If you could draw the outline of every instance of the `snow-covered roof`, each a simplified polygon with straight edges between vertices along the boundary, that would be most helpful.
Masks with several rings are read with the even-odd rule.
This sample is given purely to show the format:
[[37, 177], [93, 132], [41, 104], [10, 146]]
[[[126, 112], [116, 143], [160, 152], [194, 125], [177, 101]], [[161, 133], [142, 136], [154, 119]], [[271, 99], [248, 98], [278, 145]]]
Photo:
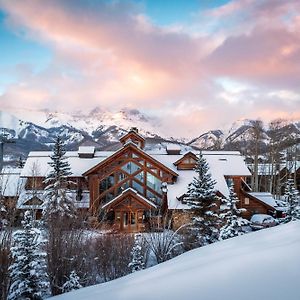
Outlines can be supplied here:
[[[209, 171], [212, 175], [212, 179], [216, 181], [215, 188], [218, 191], [225, 197], [229, 197], [229, 189], [226, 181], [225, 176], [250, 176], [251, 174], [247, 167], [241, 154], [237, 151], [202, 151], [203, 157], [206, 159], [209, 166]], [[195, 172], [192, 170], [178, 170], [174, 164], [178, 160], [184, 155], [152, 154], [153, 157], [179, 174], [176, 184], [168, 184], [168, 193], [169, 209], [188, 209], [189, 207], [183, 204], [177, 199], [187, 191], [188, 184], [192, 182]], [[193, 151], [194, 154], [199, 154], [195, 151]]]
[[[21, 173], [21, 177], [30, 177], [34, 176], [37, 177], [39, 176], [44, 177], [47, 175], [51, 168], [49, 164], [51, 161], [50, 155], [53, 153], [49, 151], [44, 151], [42, 152], [30, 152], [23, 169]], [[94, 157], [90, 158], [80, 158], [77, 151], [69, 151], [64, 155], [66, 156], [71, 168], [72, 176], [82, 176], [82, 174], [108, 157], [115, 152], [109, 151], [96, 151]]]
[[167, 144], [166, 149], [167, 151], [170, 150], [180, 151], [181, 149], [180, 145], [172, 143], [168, 143], [170, 144]]
[[6, 168], [2, 170], [2, 173], [0, 173], [0, 195], [4, 196], [5, 197], [15, 197], [19, 195], [25, 184], [25, 180], [20, 178], [21, 169], [17, 168]]
[[[17, 208], [22, 209], [41, 209], [41, 205], [26, 205], [26, 202], [30, 200], [34, 197], [36, 197], [42, 201], [43, 203], [45, 199], [44, 195], [44, 191], [40, 190], [23, 190], [20, 195], [17, 202]], [[73, 201], [76, 207], [79, 208], [89, 208], [90, 198], [89, 191], [85, 190], [83, 190], [81, 195], [82, 199], [79, 201], [77, 201], [77, 191], [73, 190], [75, 191], [70, 191], [66, 193]]]
[[286, 209], [286, 203], [282, 201], [274, 199], [273, 195], [271, 193], [265, 192], [248, 192], [248, 194], [259, 200], [264, 203], [272, 207], [277, 210], [281, 211], [285, 211]]
[[113, 203], [117, 201], [125, 195], [123, 194], [127, 194], [125, 193], [131, 192], [135, 194], [141, 199], [148, 204], [154, 208], [158, 208], [157, 207], [154, 203], [150, 201], [146, 198], [140, 194], [134, 189], [129, 187], [130, 188], [125, 189], [122, 193], [117, 196], [102, 206], [102, 210], [103, 209], [109, 206]]
[[[209, 165], [212, 177], [216, 182], [215, 189], [226, 197], [229, 197], [229, 190], [226, 181], [225, 176], [250, 176], [251, 174], [246, 165], [243, 158], [238, 151], [202, 151], [203, 156], [207, 161]], [[176, 183], [168, 185], [168, 193], [169, 209], [182, 209], [189, 208], [176, 199], [186, 193], [188, 184], [192, 181], [196, 173], [192, 170], [178, 170], [174, 163], [184, 156], [188, 152], [193, 152], [196, 156], [200, 152], [192, 151], [186, 151], [181, 154], [173, 155], [167, 154], [166, 150], [162, 151], [144, 151], [149, 155], [179, 175]], [[124, 147], [116, 151], [96, 151], [93, 158], [80, 158], [77, 151], [69, 151], [64, 155], [66, 156], [71, 168], [72, 176], [81, 176], [87, 171], [99, 164], [104, 160], [117, 152], [121, 151]], [[51, 161], [50, 156], [53, 152], [41, 151], [39, 152], [30, 152], [29, 156], [21, 173], [21, 177], [41, 176], [42, 177], [46, 176], [50, 169], [49, 162]]]
[[93, 146], [80, 146], [78, 150], [78, 154], [94, 154], [95, 150], [95, 147]]

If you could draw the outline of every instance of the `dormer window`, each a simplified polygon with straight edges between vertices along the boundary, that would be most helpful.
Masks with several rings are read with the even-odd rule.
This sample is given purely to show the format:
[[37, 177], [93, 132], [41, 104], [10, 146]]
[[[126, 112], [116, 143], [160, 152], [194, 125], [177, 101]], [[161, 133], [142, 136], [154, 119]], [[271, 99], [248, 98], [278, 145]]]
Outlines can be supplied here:
[[193, 152], [189, 152], [187, 153], [174, 163], [178, 170], [192, 170], [195, 168], [197, 161], [198, 158], [197, 157]]
[[138, 130], [136, 127], [132, 127], [129, 132], [120, 138], [120, 142], [124, 145], [129, 144], [127, 143], [132, 143], [136, 145], [137, 147], [142, 149], [144, 148], [145, 140], [138, 132]]

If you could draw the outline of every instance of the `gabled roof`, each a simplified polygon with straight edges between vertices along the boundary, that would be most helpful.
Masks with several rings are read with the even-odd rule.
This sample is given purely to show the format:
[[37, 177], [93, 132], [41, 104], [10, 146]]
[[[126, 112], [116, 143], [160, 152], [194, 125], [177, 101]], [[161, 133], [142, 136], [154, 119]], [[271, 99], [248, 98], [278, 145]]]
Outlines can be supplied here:
[[129, 132], [120, 138], [120, 142], [124, 142], [132, 136], [134, 136], [134, 138], [141, 141], [142, 142], [144, 142], [145, 141], [144, 136], [143, 138], [140, 134], [133, 130], [130, 130]]
[[246, 195], [247, 195], [262, 203], [270, 208], [275, 209], [279, 211], [286, 211], [287, 209], [286, 203], [282, 201], [274, 199], [273, 195], [271, 193], [267, 192], [247, 192]]
[[191, 157], [195, 159], [196, 160], [198, 159], [196, 154], [190, 151], [186, 153], [181, 157], [181, 158], [174, 162], [175, 167], [176, 166], [182, 162], [182, 161], [188, 157]]
[[110, 207], [113, 203], [114, 204], [121, 202], [126, 198], [126, 197], [131, 196], [137, 200], [139, 202], [147, 206], [147, 207], [151, 207], [155, 209], [158, 207], [153, 203], [146, 198], [138, 193], [137, 191], [132, 188], [127, 188], [127, 189], [123, 191], [120, 195], [116, 196], [115, 198], [111, 200], [107, 203], [102, 206], [102, 210], [103, 209]]
[[138, 147], [133, 143], [127, 143], [121, 148], [110, 156], [100, 162], [84, 173], [83, 172], [83, 176], [86, 176], [93, 172], [106, 163], [107, 163], [113, 160], [121, 154], [131, 148], [132, 149], [140, 154], [146, 158], [152, 163], [157, 165], [162, 169], [170, 173], [174, 176], [178, 176], [178, 174], [174, 171], [159, 161], [154, 158]]

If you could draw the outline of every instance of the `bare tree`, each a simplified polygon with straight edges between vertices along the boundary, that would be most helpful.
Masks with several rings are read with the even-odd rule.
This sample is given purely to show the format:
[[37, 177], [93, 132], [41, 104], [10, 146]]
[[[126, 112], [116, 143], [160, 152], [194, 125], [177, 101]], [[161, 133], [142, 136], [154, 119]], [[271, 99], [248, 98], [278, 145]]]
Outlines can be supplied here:
[[0, 299], [2, 300], [6, 300], [10, 286], [10, 282], [9, 267], [12, 261], [10, 250], [12, 246], [12, 230], [9, 226], [1, 231], [0, 232]]
[[260, 120], [256, 120], [251, 122], [251, 131], [250, 129], [251, 134], [251, 138], [253, 143], [253, 147], [252, 151], [254, 159], [253, 179], [252, 186], [252, 187], [254, 191], [259, 191], [258, 172], [258, 166], [260, 150], [260, 146], [263, 139], [263, 135], [264, 131], [263, 126], [263, 122]]
[[172, 226], [173, 216], [166, 216], [162, 219], [162, 227], [161, 225], [162, 230], [158, 230], [155, 228], [149, 231], [151, 232], [145, 234], [144, 238], [150, 250], [154, 255], [158, 264], [170, 259], [182, 253], [182, 246], [183, 244], [182, 237], [179, 233], [190, 224], [185, 224], [181, 226], [176, 230], [172, 230]]
[[64, 284], [68, 279], [68, 277], [74, 270], [79, 277], [81, 285], [86, 286], [90, 281], [90, 274], [91, 266], [89, 261], [90, 253], [89, 255], [91, 241], [89, 236], [85, 234], [84, 228], [79, 225], [84, 223], [78, 219], [74, 220], [61, 218], [56, 220], [55, 224], [52, 222], [48, 224], [48, 236], [46, 244], [47, 258], [47, 263], [48, 267], [47, 270], [50, 281], [50, 286], [52, 295], [57, 295], [62, 293]]
[[94, 247], [96, 271], [102, 282], [106, 282], [131, 273], [131, 269], [129, 266], [131, 259], [131, 252], [134, 242], [134, 237], [129, 234], [105, 234], [97, 237], [94, 242]]

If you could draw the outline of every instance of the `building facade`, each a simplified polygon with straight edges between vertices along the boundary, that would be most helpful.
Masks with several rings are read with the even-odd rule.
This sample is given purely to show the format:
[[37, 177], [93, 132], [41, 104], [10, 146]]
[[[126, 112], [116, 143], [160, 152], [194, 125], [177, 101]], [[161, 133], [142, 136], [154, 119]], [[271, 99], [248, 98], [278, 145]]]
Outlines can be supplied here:
[[[67, 152], [66, 156], [70, 165], [72, 174], [69, 180], [73, 182], [68, 187], [69, 195], [73, 200], [78, 209], [86, 210], [99, 224], [105, 224], [116, 230], [130, 232], [147, 230], [150, 226], [159, 226], [162, 217], [168, 212], [175, 212], [176, 218], [184, 219], [183, 214], [188, 214], [189, 207], [181, 202], [187, 190], [188, 185], [195, 175], [194, 168], [197, 161], [198, 152], [183, 148], [173, 144], [168, 144], [165, 148], [149, 151], [145, 150], [145, 140], [136, 129], [133, 129], [120, 139], [122, 146], [118, 151], [96, 151], [94, 147], [79, 147], [78, 151]], [[240, 206], [247, 208], [247, 191], [246, 178], [251, 175], [240, 153], [235, 151], [203, 151], [202, 154], [208, 163], [212, 177], [216, 183], [215, 187], [219, 195], [229, 197], [229, 186], [233, 184], [240, 201]], [[37, 210], [43, 202], [44, 180], [50, 169], [49, 163], [51, 152], [30, 152], [21, 174], [26, 183], [25, 188], [21, 193], [18, 200], [19, 208], [24, 209], [34, 204]]]

